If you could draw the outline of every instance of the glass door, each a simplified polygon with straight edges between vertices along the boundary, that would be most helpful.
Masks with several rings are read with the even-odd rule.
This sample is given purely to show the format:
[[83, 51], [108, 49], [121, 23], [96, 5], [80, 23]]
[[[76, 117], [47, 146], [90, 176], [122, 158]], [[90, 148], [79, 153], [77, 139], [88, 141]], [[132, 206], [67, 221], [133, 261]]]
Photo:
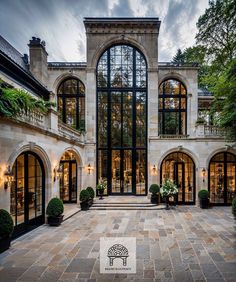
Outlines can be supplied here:
[[60, 179], [60, 197], [64, 203], [76, 203], [77, 201], [77, 165], [75, 160], [69, 161], [70, 160], [66, 161], [61, 161], [60, 164], [62, 168], [62, 176]]

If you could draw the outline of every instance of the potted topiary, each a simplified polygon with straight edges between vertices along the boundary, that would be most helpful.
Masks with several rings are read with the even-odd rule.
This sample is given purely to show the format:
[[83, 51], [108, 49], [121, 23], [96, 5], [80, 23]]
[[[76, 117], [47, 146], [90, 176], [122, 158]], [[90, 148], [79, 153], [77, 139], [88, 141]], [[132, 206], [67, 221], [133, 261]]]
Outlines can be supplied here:
[[236, 195], [233, 199], [232, 204], [232, 215], [233, 213], [235, 220], [236, 218]]
[[200, 201], [200, 207], [203, 209], [207, 209], [209, 206], [209, 192], [207, 190], [203, 189], [202, 189], [198, 192], [198, 196]]
[[8, 249], [9, 249], [11, 240], [11, 235], [13, 231], [14, 227], [12, 218], [10, 214], [5, 210], [4, 209], [0, 209], [0, 254]]
[[88, 191], [89, 195], [89, 206], [92, 206], [94, 197], [95, 197], [95, 193], [93, 188], [91, 187], [87, 187], [86, 190]]
[[104, 181], [102, 181], [98, 184], [97, 184], [96, 188], [98, 192], [99, 197], [100, 195], [99, 200], [100, 200], [104, 199], [103, 198], [104, 191], [106, 187], [106, 185]]
[[64, 211], [64, 208], [62, 200], [58, 198], [52, 198], [49, 202], [46, 211], [47, 216], [48, 214], [48, 224], [51, 226], [59, 226], [61, 223], [63, 219], [63, 215], [62, 215]]
[[167, 210], [171, 209], [169, 207], [169, 198], [176, 195], [178, 193], [178, 189], [176, 185], [175, 185], [173, 181], [171, 181], [168, 177], [164, 182], [161, 187], [160, 192], [162, 196], [165, 200], [166, 204], [166, 208]]
[[80, 202], [81, 210], [88, 210], [89, 208], [89, 201], [90, 195], [88, 191], [84, 189], [85, 190], [81, 190], [80, 195]]
[[159, 204], [159, 198], [160, 188], [158, 184], [152, 184], [149, 189], [149, 192], [152, 193], [151, 198], [151, 203], [154, 204]]

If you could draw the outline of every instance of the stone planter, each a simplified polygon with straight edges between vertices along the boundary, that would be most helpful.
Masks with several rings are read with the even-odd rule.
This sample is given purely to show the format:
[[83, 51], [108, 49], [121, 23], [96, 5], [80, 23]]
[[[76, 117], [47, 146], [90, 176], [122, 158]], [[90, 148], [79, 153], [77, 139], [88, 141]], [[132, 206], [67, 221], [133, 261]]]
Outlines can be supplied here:
[[207, 198], [200, 198], [200, 208], [204, 209], [208, 209], [209, 207], [209, 199]]
[[80, 202], [81, 210], [88, 210], [89, 208], [89, 201], [82, 201], [84, 202]]
[[2, 253], [8, 249], [10, 248], [11, 238], [9, 237], [5, 238], [1, 238], [0, 241], [0, 253]]
[[151, 197], [151, 203], [154, 204], [158, 205], [159, 203], [159, 194], [152, 194]]
[[64, 215], [62, 215], [55, 217], [49, 216], [48, 219], [48, 224], [51, 226], [57, 226], [61, 225]]

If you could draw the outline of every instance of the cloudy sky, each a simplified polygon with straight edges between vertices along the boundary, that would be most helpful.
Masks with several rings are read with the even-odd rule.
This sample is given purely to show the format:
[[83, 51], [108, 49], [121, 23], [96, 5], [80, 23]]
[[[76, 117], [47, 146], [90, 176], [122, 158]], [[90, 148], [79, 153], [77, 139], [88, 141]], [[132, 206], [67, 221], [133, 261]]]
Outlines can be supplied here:
[[196, 31], [196, 23], [200, 15], [203, 14], [208, 5], [208, 0], [0, 0], [0, 34], [22, 53], [28, 53], [27, 44], [32, 35], [40, 38], [46, 41], [46, 47], [49, 54], [49, 61], [86, 61], [86, 43], [85, 30], [83, 24], [83, 17], [159, 17], [161, 24], [159, 39], [159, 61], [170, 61], [178, 48], [184, 49], [194, 44]]

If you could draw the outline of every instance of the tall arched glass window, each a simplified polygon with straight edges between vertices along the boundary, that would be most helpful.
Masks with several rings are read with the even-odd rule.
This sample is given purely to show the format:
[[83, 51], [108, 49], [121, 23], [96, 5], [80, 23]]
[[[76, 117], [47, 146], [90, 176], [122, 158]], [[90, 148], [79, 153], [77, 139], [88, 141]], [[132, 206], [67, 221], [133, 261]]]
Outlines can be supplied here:
[[147, 70], [145, 58], [138, 50], [133, 47], [126, 45], [114, 45], [103, 53], [98, 62], [97, 69], [97, 164], [98, 170], [97, 181], [106, 180], [108, 185], [108, 194], [146, 194], [146, 183], [147, 175], [146, 166], [147, 152], [147, 119], [146, 115], [147, 111]]
[[168, 79], [161, 83], [159, 90], [159, 135], [186, 135], [187, 133], [187, 92], [185, 87], [180, 81], [173, 79]]
[[209, 166], [209, 185], [210, 199], [211, 203], [216, 204], [231, 204], [233, 198], [236, 194], [236, 156], [230, 153], [226, 152], [222, 152], [215, 155], [211, 160]]
[[60, 116], [61, 120], [65, 123], [77, 129], [84, 130], [85, 128], [85, 88], [83, 83], [79, 79], [73, 78], [68, 78], [61, 83], [58, 89], [58, 109]]

